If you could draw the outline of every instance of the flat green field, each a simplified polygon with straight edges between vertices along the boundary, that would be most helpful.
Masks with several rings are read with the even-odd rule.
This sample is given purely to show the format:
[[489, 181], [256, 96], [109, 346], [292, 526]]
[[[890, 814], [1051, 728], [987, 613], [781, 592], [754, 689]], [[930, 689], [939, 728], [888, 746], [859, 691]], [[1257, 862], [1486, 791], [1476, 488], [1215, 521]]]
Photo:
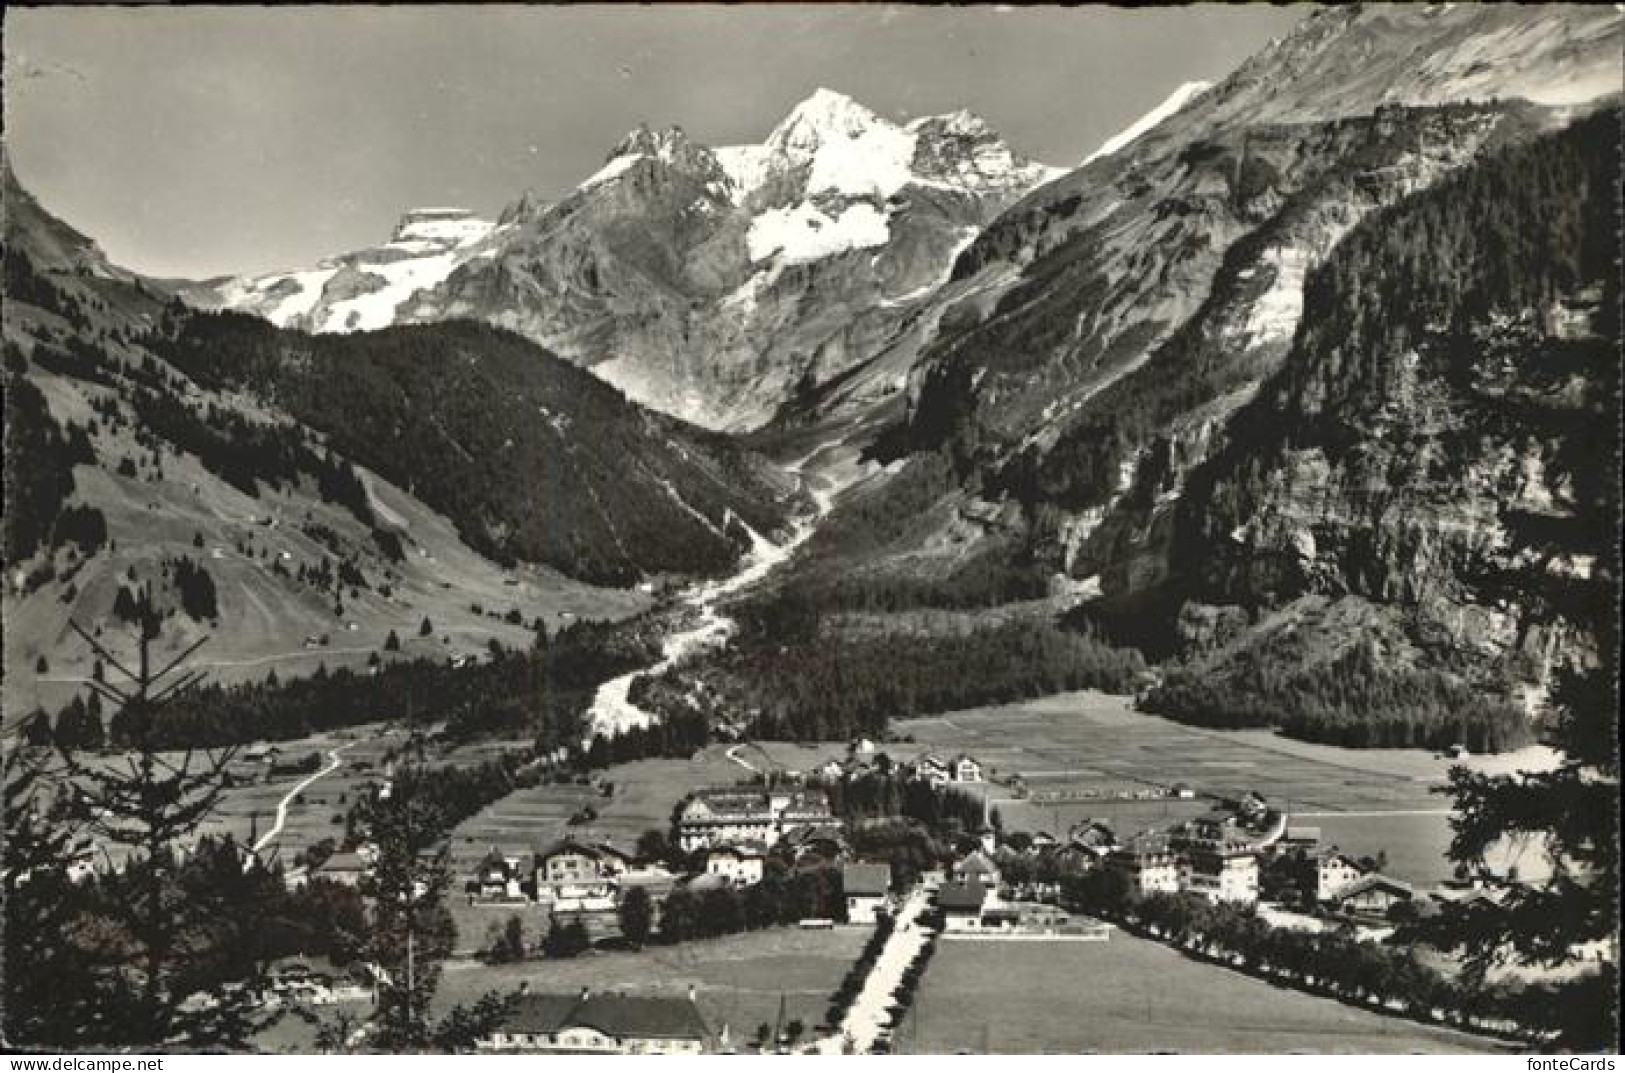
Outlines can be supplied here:
[[1115, 931], [1106, 943], [942, 942], [928, 970], [912, 1014], [898, 1033], [898, 1049], [919, 1053], [1141, 1053], [1167, 1051], [1190, 1053], [1495, 1053], [1497, 1042], [1386, 1016], [1282, 988], [1213, 965], [1197, 962], [1156, 944]]

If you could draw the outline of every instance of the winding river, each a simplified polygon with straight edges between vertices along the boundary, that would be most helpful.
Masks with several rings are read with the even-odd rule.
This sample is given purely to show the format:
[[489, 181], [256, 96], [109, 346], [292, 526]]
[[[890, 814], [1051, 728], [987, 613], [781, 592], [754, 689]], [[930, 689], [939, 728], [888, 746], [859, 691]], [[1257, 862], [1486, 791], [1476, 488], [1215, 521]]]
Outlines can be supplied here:
[[754, 546], [743, 558], [740, 571], [723, 578], [696, 583], [679, 596], [680, 622], [689, 623], [663, 640], [661, 659], [601, 684], [587, 713], [586, 745], [598, 734], [611, 737], [630, 728], [651, 725], [659, 716], [639, 707], [628, 698], [631, 684], [638, 675], [660, 674], [693, 653], [722, 645], [732, 633], [735, 623], [716, 609], [719, 603], [761, 581], [786, 560], [810, 537], [832, 506], [836, 494], [852, 481], [838, 482], [831, 474], [818, 472], [810, 476], [804, 470], [814, 458], [842, 446], [841, 441], [829, 441], [784, 468], [800, 478], [816, 506], [814, 513], [798, 523], [794, 532], [783, 544], [774, 544], [746, 525]]

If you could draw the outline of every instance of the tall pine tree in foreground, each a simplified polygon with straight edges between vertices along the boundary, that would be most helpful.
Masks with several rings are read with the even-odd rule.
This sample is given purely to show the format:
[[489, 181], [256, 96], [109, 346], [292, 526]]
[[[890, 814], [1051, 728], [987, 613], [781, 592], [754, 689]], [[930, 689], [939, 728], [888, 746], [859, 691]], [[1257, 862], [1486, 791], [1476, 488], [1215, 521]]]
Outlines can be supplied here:
[[[1557, 982], [1528, 985], [1512, 999], [1519, 1019], [1548, 1032], [1555, 1047], [1573, 1050], [1612, 1049], [1618, 1040], [1619, 758], [1617, 733], [1617, 625], [1603, 629], [1604, 657], [1597, 668], [1562, 674], [1552, 696], [1560, 710], [1555, 742], [1564, 760], [1552, 771], [1489, 776], [1454, 767], [1447, 790], [1456, 803], [1450, 858], [1489, 880], [1494, 897], [1447, 906], [1439, 918], [1409, 929], [1412, 936], [1465, 955], [1468, 973], [1480, 980], [1492, 969], [1510, 964], [1562, 970]], [[1486, 861], [1489, 851], [1505, 838], [1544, 848], [1554, 864], [1550, 878], [1523, 880], [1514, 870], [1496, 871]]]
[[[220, 804], [232, 750], [167, 753], [158, 750], [152, 728], [165, 706], [200, 682], [203, 672], [182, 667], [208, 638], [192, 644], [159, 668], [152, 659], [161, 619], [144, 598], [136, 618], [137, 642], [133, 668], [75, 622], [69, 625], [122, 680], [92, 681], [91, 688], [113, 705], [111, 721], [126, 749], [114, 762], [90, 761], [71, 747], [60, 748], [63, 776], [75, 786], [87, 810], [86, 831], [103, 852], [107, 864], [92, 881], [75, 888], [74, 897], [91, 903], [69, 929], [77, 945], [97, 966], [95, 999], [100, 1015], [63, 1043], [157, 1049], [241, 1049], [268, 1020], [253, 992], [259, 966], [238, 955], [248, 925], [261, 916], [276, 884], [266, 882], [267, 873], [232, 843], [203, 840], [199, 832]], [[236, 897], [214, 897], [210, 892], [210, 872], [219, 877], [218, 856], [225, 854]]]

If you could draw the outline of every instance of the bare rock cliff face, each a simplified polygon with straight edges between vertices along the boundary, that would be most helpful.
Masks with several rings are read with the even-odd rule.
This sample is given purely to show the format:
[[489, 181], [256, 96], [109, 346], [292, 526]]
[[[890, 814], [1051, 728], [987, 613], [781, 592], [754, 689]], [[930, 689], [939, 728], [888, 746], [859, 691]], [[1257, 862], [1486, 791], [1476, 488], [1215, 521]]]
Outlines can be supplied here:
[[1228, 443], [1188, 480], [1171, 543], [1174, 571], [1190, 595], [1203, 603], [1273, 608], [1307, 595], [1355, 598], [1400, 609], [1409, 636], [1429, 657], [1472, 677], [1539, 689], [1555, 663], [1588, 664], [1614, 583], [1612, 540], [1617, 499], [1613, 417], [1618, 411], [1619, 293], [1610, 237], [1617, 233], [1619, 112], [1612, 110], [1551, 136], [1496, 152], [1452, 181], [1378, 216], [1348, 239], [1309, 283], [1304, 326], [1280, 374], [1230, 422]]

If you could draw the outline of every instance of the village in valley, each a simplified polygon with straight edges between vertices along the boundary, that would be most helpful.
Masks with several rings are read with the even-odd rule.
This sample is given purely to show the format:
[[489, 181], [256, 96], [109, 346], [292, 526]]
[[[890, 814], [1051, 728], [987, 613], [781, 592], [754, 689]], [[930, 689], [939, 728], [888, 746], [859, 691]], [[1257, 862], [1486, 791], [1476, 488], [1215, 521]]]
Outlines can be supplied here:
[[257, 1055], [1529, 1054], [1606, 1052], [1619, 1038], [1619, 175], [1625, 5], [905, 5], [422, 5], [408, 10], [45, 4], [5, 13], [0, 365], [5, 431], [0, 557], [0, 1043], [7, 1053]]
[[[968, 752], [924, 749], [910, 742], [858, 739], [844, 747], [742, 742], [701, 748], [688, 760], [641, 761], [577, 775], [568, 762], [536, 761], [529, 795], [557, 806], [530, 813], [531, 824], [500, 819], [503, 801], [459, 824], [436, 848], [448, 863], [445, 899], [458, 936], [446, 974], [462, 994], [507, 985], [514, 995], [474, 1048], [495, 1053], [887, 1053], [941, 1044], [920, 1039], [920, 1004], [938, 948], [962, 948], [964, 957], [1091, 957], [1108, 973], [1114, 952], [1145, 945], [1146, 926], [1121, 914], [1125, 905], [1188, 896], [1279, 929], [1379, 941], [1445, 903], [1493, 896], [1467, 875], [1421, 886], [1383, 874], [1383, 856], [1343, 851], [1276, 801], [1252, 790], [1229, 796], [1183, 782], [1073, 791], [1062, 823], [1028, 829], [1005, 818], [1055, 797]], [[308, 1012], [370, 1009], [382, 970], [377, 964], [304, 955], [284, 957], [267, 969], [266, 1000]], [[284, 875], [290, 887], [368, 890], [380, 849], [364, 836], [324, 841], [294, 857]], [[394, 765], [425, 743], [388, 729], [374, 741], [352, 740], [339, 747], [371, 754], [325, 772], [354, 793], [389, 794]], [[673, 954], [723, 945], [750, 964], [757, 943], [767, 978], [751, 988]], [[655, 787], [668, 794], [669, 823], [632, 832], [638, 818], [657, 816], [660, 804], [646, 801], [635, 817], [616, 818], [616, 801]], [[772, 965], [814, 959], [824, 964], [823, 992], [790, 974], [775, 982]], [[296, 819], [330, 801], [309, 777], [289, 798]], [[278, 749], [246, 750], [242, 769], [289, 775]], [[1126, 806], [1128, 815], [1162, 817], [1128, 824], [1109, 817]], [[1048, 1043], [1059, 1050], [1075, 1043], [1062, 1030]], [[1045, 995], [1024, 999], [1044, 1009]]]

